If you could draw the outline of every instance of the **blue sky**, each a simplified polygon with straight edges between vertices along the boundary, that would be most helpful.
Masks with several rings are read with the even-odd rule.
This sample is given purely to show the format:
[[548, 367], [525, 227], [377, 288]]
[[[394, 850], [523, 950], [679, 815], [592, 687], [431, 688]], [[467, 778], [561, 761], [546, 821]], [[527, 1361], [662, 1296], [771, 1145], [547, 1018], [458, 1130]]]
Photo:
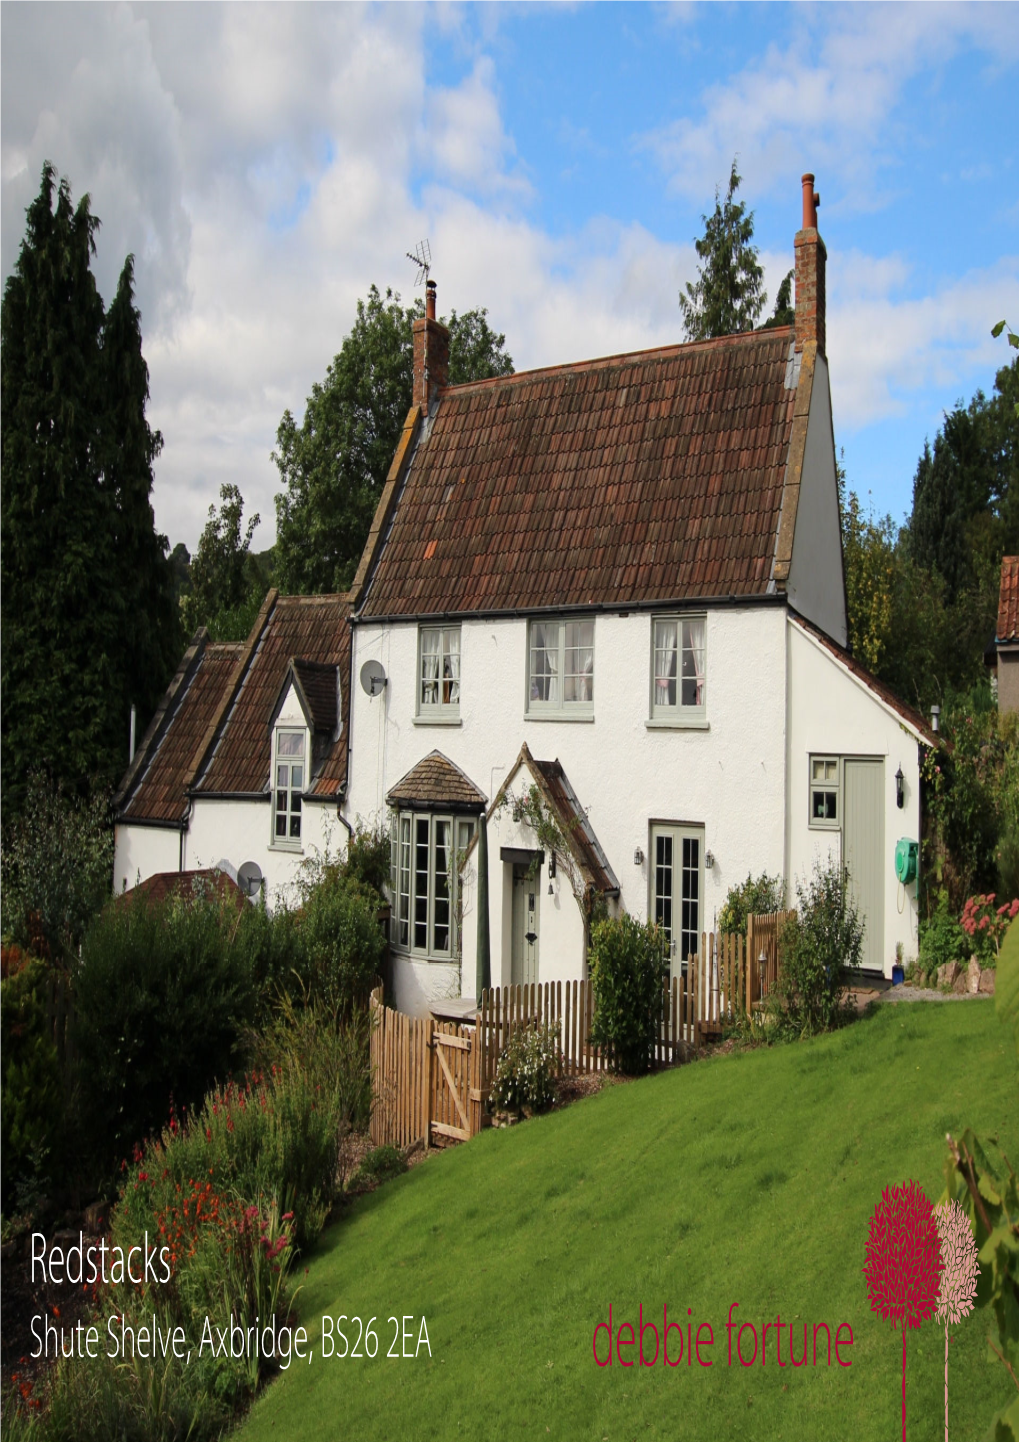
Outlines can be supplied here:
[[991, 385], [1006, 348], [987, 334], [995, 320], [1018, 318], [1018, 10], [1016, 6], [826, 5], [257, 7], [2, 6], [2, 264], [9, 274], [43, 159], [50, 157], [103, 220], [96, 271], [108, 297], [126, 251], [134, 251], [152, 391], [151, 417], [166, 437], [154, 494], [159, 525], [193, 547], [222, 481], [235, 481], [262, 519], [256, 545], [271, 543], [277, 474], [269, 456], [284, 407], [298, 412], [349, 328], [357, 299], [373, 281], [411, 295], [414, 276], [403, 252], [429, 236], [443, 310], [485, 304], [520, 369], [683, 339], [676, 293], [695, 273], [693, 242], [736, 153], [771, 298], [791, 261], [803, 170], [815, 171], [828, 256], [828, 341], [837, 446], [844, 447], [851, 484], [898, 519], [909, 509], [915, 460], [947, 407]]

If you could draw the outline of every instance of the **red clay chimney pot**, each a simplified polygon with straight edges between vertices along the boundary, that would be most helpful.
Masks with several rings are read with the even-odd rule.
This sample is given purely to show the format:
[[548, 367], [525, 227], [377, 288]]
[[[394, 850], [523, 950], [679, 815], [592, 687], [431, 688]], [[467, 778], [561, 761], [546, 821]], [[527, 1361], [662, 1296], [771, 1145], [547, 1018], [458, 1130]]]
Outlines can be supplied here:
[[808, 173], [802, 176], [803, 212], [803, 229], [817, 228], [817, 209], [820, 204], [820, 197], [814, 190], [814, 174]]
[[430, 320], [436, 320], [436, 283], [433, 279], [426, 280], [426, 318]]

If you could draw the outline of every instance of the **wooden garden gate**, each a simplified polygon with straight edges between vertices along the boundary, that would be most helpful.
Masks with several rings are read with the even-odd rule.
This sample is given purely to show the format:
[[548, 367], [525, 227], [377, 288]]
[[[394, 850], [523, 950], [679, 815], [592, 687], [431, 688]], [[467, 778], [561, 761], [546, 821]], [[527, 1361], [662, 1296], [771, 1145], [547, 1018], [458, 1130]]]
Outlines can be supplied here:
[[475, 1028], [437, 1022], [432, 1017], [412, 1018], [383, 1005], [381, 986], [370, 995], [370, 1012], [372, 1025], [370, 1051], [373, 1082], [373, 1104], [370, 1128], [372, 1144], [406, 1147], [421, 1139], [427, 1147], [436, 1137], [465, 1140], [476, 1134], [482, 1126], [482, 1095], [479, 1083], [479, 1052]]

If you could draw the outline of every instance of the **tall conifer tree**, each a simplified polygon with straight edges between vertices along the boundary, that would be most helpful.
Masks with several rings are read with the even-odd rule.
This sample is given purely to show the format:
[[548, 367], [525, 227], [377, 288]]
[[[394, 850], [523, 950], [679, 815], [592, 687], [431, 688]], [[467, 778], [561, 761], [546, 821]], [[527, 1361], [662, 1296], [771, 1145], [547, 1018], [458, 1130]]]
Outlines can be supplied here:
[[128, 706], [134, 700], [143, 725], [157, 702], [180, 644], [165, 538], [156, 535], [151, 507], [152, 463], [161, 443], [144, 418], [149, 383], [132, 295], [132, 261], [125, 268], [108, 316], [91, 271], [98, 222], [85, 195], [74, 208], [66, 178], [57, 185], [53, 166], [46, 162], [39, 194], [28, 209], [26, 233], [14, 272], [7, 281], [0, 313], [3, 420], [0, 468], [0, 578], [3, 590], [2, 723], [4, 796], [9, 808], [17, 809], [29, 771], [42, 768], [77, 790], [114, 780], [127, 760]]

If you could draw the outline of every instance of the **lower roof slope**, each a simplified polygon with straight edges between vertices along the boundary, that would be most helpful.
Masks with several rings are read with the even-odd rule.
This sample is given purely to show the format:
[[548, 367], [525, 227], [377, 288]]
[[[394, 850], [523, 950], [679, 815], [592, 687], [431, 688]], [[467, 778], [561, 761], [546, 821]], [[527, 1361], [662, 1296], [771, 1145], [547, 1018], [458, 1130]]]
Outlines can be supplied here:
[[447, 388], [441, 392], [431, 427], [418, 443], [361, 608], [366, 618], [635, 603], [723, 595], [762, 595], [769, 586], [796, 397], [790, 328], [778, 328]]
[[999, 602], [996, 631], [996, 641], [1000, 643], [1018, 641], [1018, 556], [1006, 556], [1002, 558], [1001, 569]]

